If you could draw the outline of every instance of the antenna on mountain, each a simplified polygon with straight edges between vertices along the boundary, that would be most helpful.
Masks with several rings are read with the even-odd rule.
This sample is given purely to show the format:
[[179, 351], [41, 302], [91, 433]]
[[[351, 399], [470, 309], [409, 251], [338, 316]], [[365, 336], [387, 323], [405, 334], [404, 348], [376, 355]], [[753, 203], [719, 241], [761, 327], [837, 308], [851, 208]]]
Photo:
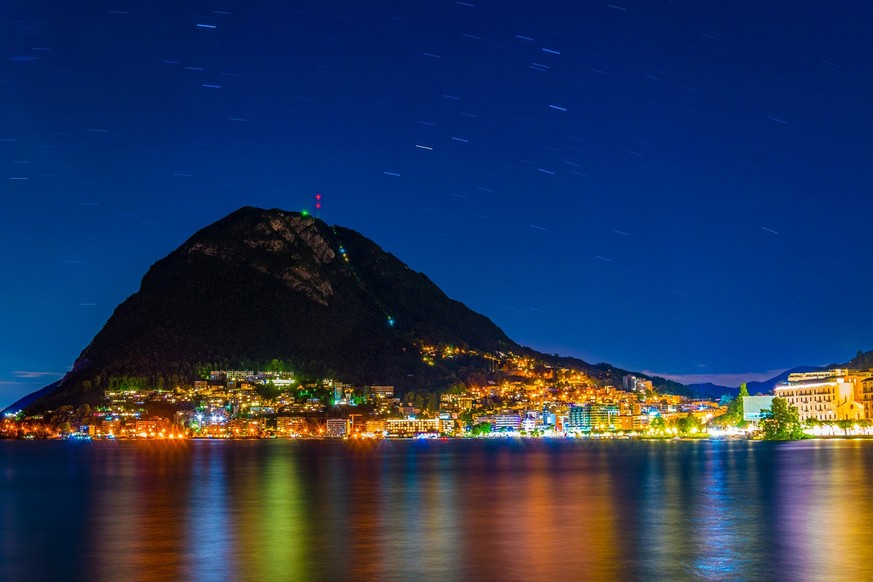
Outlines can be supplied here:
[[320, 214], [321, 204], [322, 195], [318, 192], [315, 196], [315, 202], [316, 218], [320, 218]]

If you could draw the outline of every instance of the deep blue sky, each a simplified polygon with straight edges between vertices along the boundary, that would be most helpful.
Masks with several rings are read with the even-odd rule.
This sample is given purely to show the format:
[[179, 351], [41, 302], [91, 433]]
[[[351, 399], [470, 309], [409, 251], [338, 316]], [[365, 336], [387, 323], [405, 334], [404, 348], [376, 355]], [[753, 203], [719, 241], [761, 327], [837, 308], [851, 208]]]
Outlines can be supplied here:
[[873, 349], [871, 209], [873, 110], [873, 9], [869, 3], [646, 1], [585, 2], [427, 1], [89, 2], [0, 0], [0, 273], [0, 406], [62, 374], [123, 299], [135, 292], [147, 267], [183, 242], [191, 233], [243, 205], [299, 209], [310, 207], [316, 191], [325, 195], [322, 219], [358, 230], [439, 284], [450, 296], [489, 316], [517, 341], [541, 349], [663, 374], [763, 374], [797, 365], [845, 361], [859, 349]]

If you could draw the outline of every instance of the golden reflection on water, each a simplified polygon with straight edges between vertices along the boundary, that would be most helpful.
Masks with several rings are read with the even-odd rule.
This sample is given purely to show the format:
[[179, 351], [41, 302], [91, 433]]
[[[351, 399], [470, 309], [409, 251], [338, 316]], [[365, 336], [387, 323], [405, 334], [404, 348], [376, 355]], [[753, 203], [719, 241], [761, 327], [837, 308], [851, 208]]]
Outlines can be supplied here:
[[[802, 571], [807, 579], [856, 580], [873, 580], [869, 548], [873, 535], [873, 527], [869, 518], [873, 493], [873, 459], [870, 454], [870, 442], [861, 440], [829, 441], [815, 440], [792, 444], [793, 458], [784, 462], [784, 468], [780, 475], [780, 485], [787, 492], [781, 505], [783, 541], [789, 553], [797, 557], [803, 566]], [[816, 471], [810, 472], [807, 467], [797, 461], [802, 454], [815, 459]]]
[[187, 471], [176, 472], [176, 468], [185, 464], [190, 458], [185, 441], [164, 444], [138, 443], [133, 454], [118, 455], [110, 448], [101, 452], [100, 460], [88, 466], [87, 488], [82, 490], [88, 495], [85, 535], [93, 538], [95, 544], [86, 551], [87, 570], [97, 579], [107, 580], [180, 579], [185, 568], [186, 557], [179, 551], [181, 539], [184, 547], [189, 546], [184, 529], [185, 519], [170, 520], [166, 517], [176, 509], [180, 497], [187, 497], [188, 476]]
[[547, 579], [626, 580], [870, 580], [873, 573], [866, 551], [873, 529], [868, 516], [873, 508], [873, 442], [845, 440], [773, 444], [749, 442], [589, 442], [497, 441], [485, 442], [236, 442], [100, 443], [72, 449], [64, 443], [16, 443], [0, 446], [4, 469], [0, 499], [0, 580], [58, 579], [73, 571], [94, 580], [495, 580]]

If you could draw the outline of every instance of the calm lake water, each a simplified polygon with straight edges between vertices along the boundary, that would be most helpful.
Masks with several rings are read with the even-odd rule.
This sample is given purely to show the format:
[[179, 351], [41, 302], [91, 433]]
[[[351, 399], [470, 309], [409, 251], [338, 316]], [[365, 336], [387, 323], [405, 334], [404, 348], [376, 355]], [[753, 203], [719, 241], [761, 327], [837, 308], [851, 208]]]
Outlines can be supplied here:
[[873, 442], [848, 440], [787, 443], [738, 442], [548, 441], [390, 441], [363, 445], [340, 442], [271, 441], [103, 442], [0, 442], [0, 580], [478, 580], [686, 580], [873, 580]]

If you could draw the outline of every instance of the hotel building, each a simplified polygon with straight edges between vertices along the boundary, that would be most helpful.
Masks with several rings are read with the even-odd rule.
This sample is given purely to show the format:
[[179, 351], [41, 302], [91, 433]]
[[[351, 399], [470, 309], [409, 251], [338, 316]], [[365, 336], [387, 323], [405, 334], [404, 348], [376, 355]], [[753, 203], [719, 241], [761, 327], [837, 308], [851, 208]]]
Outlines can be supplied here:
[[798, 409], [801, 422], [811, 419], [827, 422], [842, 420], [859, 420], [865, 417], [865, 407], [859, 400], [862, 393], [862, 381], [865, 375], [857, 375], [846, 369], [833, 369], [828, 371], [790, 374], [787, 383], [774, 387], [774, 396], [782, 398]]

